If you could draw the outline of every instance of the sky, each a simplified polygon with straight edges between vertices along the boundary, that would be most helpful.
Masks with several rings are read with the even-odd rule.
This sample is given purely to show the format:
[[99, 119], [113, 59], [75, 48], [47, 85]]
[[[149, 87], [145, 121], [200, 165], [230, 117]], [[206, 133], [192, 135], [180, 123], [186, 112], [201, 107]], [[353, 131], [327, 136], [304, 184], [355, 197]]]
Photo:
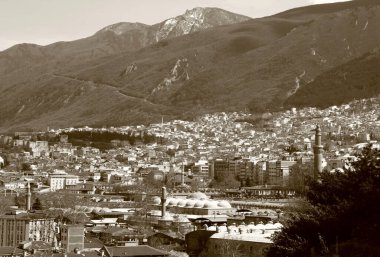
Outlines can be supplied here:
[[346, 0], [247, 0], [0, 0], [0, 51], [20, 43], [32, 43], [44, 45], [59, 41], [68, 41], [90, 36], [104, 27], [119, 22], [139, 22], [151, 25], [172, 17], [182, 14], [188, 9], [196, 7], [217, 7], [254, 18], [270, 15], [293, 8], [307, 5], [334, 2], [341, 2]]

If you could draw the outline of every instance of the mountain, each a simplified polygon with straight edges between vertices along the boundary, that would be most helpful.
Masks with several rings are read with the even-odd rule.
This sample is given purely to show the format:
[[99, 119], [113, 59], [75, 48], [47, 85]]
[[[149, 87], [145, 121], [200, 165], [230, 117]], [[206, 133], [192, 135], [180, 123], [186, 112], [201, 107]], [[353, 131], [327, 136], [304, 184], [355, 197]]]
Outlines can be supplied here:
[[125, 22], [111, 25], [102, 29], [90, 37], [68, 42], [58, 42], [44, 47], [31, 44], [23, 44], [14, 46], [0, 53], [0, 75], [4, 75], [14, 71], [36, 65], [46, 65], [47, 61], [50, 68], [58, 68], [62, 66], [76, 65], [82, 62], [107, 56], [114, 55], [127, 51], [133, 51], [160, 41], [171, 38], [211, 28], [215, 26], [226, 25], [245, 21], [251, 18], [236, 14], [216, 8], [198, 8], [187, 10], [185, 14], [172, 18], [151, 26], [140, 23], [129, 23]]
[[329, 106], [338, 105], [349, 102], [353, 99], [362, 98], [369, 98], [380, 94], [380, 50], [378, 47], [374, 52], [365, 54], [364, 56], [357, 58], [344, 64], [330, 70], [316, 77], [314, 81], [301, 88], [285, 102], [286, 106], [315, 107], [325, 108]]
[[[348, 2], [304, 7], [291, 10], [269, 17], [252, 20], [217, 9], [194, 9], [183, 15], [152, 26], [129, 23], [116, 24], [105, 28], [89, 38], [71, 42], [58, 43], [45, 47], [22, 45], [0, 53], [0, 63], [4, 61], [4, 53], [8, 55], [7, 61], [17, 63], [14, 68], [4, 67], [0, 72], [0, 126], [4, 129], [21, 129], [87, 125], [97, 126], [134, 124], [160, 121], [163, 115], [166, 119], [180, 118], [185, 119], [204, 113], [216, 111], [232, 111], [249, 109], [253, 111], [276, 110], [320, 76], [374, 51], [380, 45], [380, 36], [377, 32], [380, 22], [380, 2], [371, 0]], [[229, 25], [217, 26], [222, 13], [228, 16]], [[129, 42], [126, 46], [118, 42]], [[198, 24], [204, 24], [201, 30]]]

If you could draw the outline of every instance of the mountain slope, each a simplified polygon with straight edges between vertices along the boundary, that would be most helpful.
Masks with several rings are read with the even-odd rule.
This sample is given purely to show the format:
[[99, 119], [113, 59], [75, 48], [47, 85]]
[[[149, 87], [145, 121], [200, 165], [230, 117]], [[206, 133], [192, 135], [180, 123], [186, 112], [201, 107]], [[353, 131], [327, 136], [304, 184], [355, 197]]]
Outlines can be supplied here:
[[133, 51], [162, 40], [179, 36], [202, 30], [216, 26], [232, 24], [248, 20], [251, 18], [245, 16], [239, 15], [216, 8], [194, 8], [181, 15], [151, 26], [140, 23], [119, 23], [108, 26], [99, 31], [92, 36], [86, 38], [68, 42], [59, 42], [46, 46], [42, 46], [27, 44], [16, 45], [0, 53], [0, 75], [5, 75], [16, 70], [30, 69], [31, 64], [35, 64], [48, 66], [52, 68], [60, 68], [63, 66], [77, 65], [83, 62], [107, 56], [115, 55], [127, 51]]
[[320, 75], [314, 81], [303, 87], [299, 90], [286, 101], [286, 106], [315, 107], [319, 107], [323, 108], [334, 105], [338, 105], [349, 102], [354, 99], [369, 98], [380, 94], [380, 58], [379, 49], [376, 52], [365, 55], [359, 58], [357, 58]]
[[[308, 21], [302, 11], [302, 19], [297, 20], [293, 14], [290, 20], [282, 18], [284, 14], [217, 29], [203, 33], [191, 35], [191, 39], [178, 37], [175, 42], [167, 41], [162, 44], [140, 51], [136, 54], [115, 59], [106, 64], [77, 72], [73, 75], [88, 80], [93, 79], [113, 84], [132, 94], [138, 94], [155, 102], [190, 108], [195, 105], [206, 111], [234, 110], [250, 107], [254, 110], [280, 106], [282, 102], [320, 74], [366, 53], [378, 46], [380, 39], [376, 32], [380, 19], [378, 6], [363, 6], [348, 8], [344, 5], [341, 11], [324, 13]], [[139, 69], [125, 76], [119, 76], [121, 68], [128, 60], [136, 64]], [[180, 76], [174, 75], [178, 62], [186, 59], [186, 67], [181, 68]], [[310, 11], [304, 7], [305, 12]]]
[[[73, 62], [55, 56], [49, 61], [30, 66], [2, 77], [0, 88], [0, 126], [9, 129], [43, 128], [47, 126], [106, 125], [121, 125], [160, 121], [163, 115], [165, 119], [180, 118], [190, 118], [206, 112], [243, 110], [249, 108], [254, 111], [280, 108], [286, 99], [296, 94], [322, 74], [362, 56], [380, 45], [380, 36], [376, 31], [380, 24], [380, 8], [375, 1], [365, 1], [306, 7], [292, 10], [269, 17], [246, 21], [242, 23], [210, 28], [205, 31], [195, 31], [199, 17], [194, 14], [188, 17], [197, 17], [190, 27], [184, 17], [174, 22], [180, 26], [167, 33], [167, 38], [160, 41], [132, 51], [114, 52], [88, 58], [82, 56]], [[129, 36], [131, 32], [141, 33], [141, 24], [119, 24], [104, 29], [93, 36], [112, 37]], [[28, 76], [27, 81], [20, 79], [20, 71]], [[40, 54], [36, 46], [36, 57], [45, 58], [44, 53]], [[117, 49], [117, 43], [110, 42], [108, 47]], [[186, 34], [178, 37], [176, 31]], [[76, 52], [69, 47], [64, 51]], [[153, 31], [158, 31], [163, 22]]]

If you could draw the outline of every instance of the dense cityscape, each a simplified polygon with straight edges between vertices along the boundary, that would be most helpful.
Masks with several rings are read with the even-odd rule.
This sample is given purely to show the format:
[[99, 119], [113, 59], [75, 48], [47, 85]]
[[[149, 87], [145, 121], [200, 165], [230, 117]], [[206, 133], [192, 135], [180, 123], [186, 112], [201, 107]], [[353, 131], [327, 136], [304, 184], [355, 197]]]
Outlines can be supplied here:
[[[218, 113], [201, 116], [194, 121], [177, 120], [148, 125], [102, 128], [78, 128], [50, 129], [44, 132], [17, 132], [0, 135], [1, 193], [0, 246], [7, 247], [13, 256], [22, 256], [26, 253], [33, 254], [64, 254], [73, 253], [91, 256], [103, 255], [116, 256], [115, 252], [122, 247], [133, 247], [130, 253], [149, 252], [151, 256], [201, 256], [222, 255], [227, 251], [238, 256], [248, 252], [259, 257], [272, 242], [271, 236], [283, 227], [282, 223], [287, 214], [287, 207], [307, 193], [307, 182], [313, 179], [315, 169], [336, 172], [347, 170], [360, 152], [369, 144], [379, 149], [380, 129], [380, 96], [326, 109], [307, 108], [255, 115], [244, 113]], [[319, 161], [316, 167], [316, 153]]]
[[154, 0], [69, 0], [61, 1], [27, 0], [3, 1], [0, 7], [0, 257], [380, 257], [380, 33], [380, 0], [194, 0], [190, 1]]

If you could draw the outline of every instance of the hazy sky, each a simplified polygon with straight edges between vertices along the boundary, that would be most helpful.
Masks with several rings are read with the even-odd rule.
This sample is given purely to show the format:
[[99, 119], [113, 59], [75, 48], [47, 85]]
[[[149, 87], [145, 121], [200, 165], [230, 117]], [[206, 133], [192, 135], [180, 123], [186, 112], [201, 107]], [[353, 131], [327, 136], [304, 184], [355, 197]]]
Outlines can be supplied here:
[[345, 1], [343, 0], [247, 0], [0, 0], [0, 51], [19, 43], [34, 43], [44, 45], [58, 41], [68, 41], [89, 36], [104, 27], [119, 22], [139, 22], [147, 24], [154, 24], [183, 13], [188, 9], [196, 7], [218, 7], [230, 11], [252, 17], [259, 17], [277, 13], [292, 8], [306, 5], [330, 2]]

